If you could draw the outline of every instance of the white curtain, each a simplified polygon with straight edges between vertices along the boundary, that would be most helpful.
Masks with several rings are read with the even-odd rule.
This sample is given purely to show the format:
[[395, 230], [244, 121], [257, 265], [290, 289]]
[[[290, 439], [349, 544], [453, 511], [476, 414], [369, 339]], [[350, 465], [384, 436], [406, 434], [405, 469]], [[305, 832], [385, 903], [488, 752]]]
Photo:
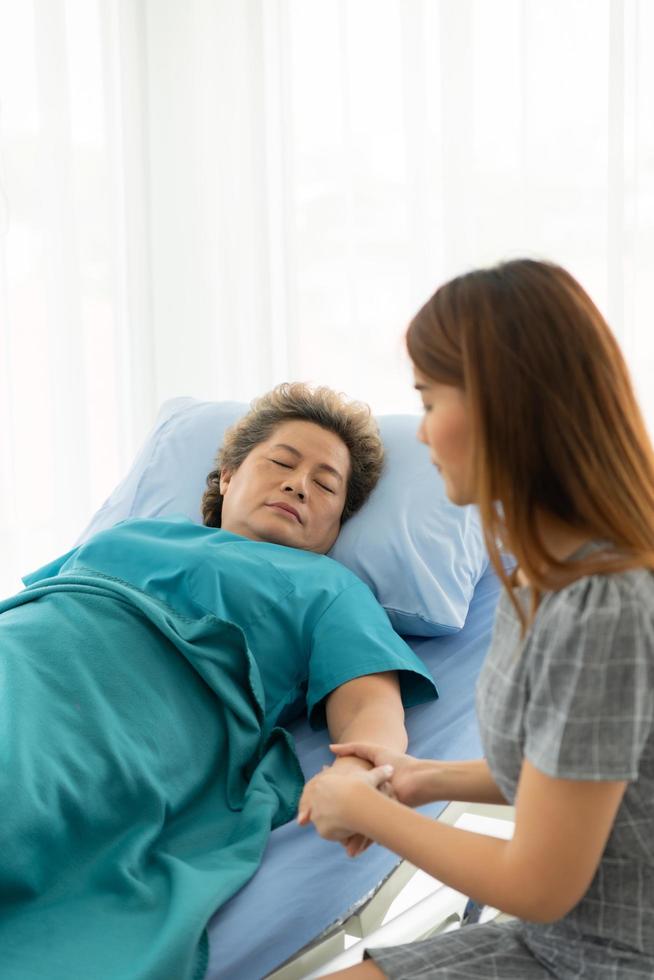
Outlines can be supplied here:
[[146, 174], [143, 142], [142, 31], [138, 5], [77, 0], [0, 0], [0, 317], [1, 547], [0, 595], [17, 588], [19, 574], [70, 547], [94, 507], [102, 500], [128, 462], [135, 443], [152, 417], [153, 384]]
[[608, 317], [626, 352], [650, 424], [654, 422], [654, 339], [651, 290], [654, 238], [654, 3], [643, 0], [246, 0], [0, 0], [0, 289], [1, 595], [17, 587], [18, 574], [66, 549], [125, 470], [162, 399], [178, 395], [248, 399], [286, 377], [325, 382], [371, 402], [376, 412], [417, 410], [400, 341], [405, 323], [441, 280], [482, 263], [525, 254], [561, 261], [581, 280]]

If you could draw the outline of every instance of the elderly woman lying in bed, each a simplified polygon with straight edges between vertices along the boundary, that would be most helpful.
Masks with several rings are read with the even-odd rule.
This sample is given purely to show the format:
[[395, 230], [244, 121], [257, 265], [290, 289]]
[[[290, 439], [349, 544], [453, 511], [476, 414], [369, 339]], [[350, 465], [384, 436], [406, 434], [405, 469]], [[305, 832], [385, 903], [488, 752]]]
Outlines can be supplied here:
[[[270, 830], [294, 815], [303, 782], [289, 736], [279, 726], [306, 708], [314, 725], [327, 724], [335, 742], [370, 741], [403, 752], [406, 742], [402, 707], [434, 696], [433, 684], [420, 662], [394, 632], [369, 590], [350, 572], [326, 556], [344, 520], [361, 506], [377, 481], [382, 466], [382, 445], [366, 408], [346, 402], [329, 390], [286, 384], [263, 398], [228, 434], [203, 500], [204, 527], [183, 519], [129, 520], [101, 533], [26, 579], [27, 590], [0, 605], [1, 718], [0, 941], [3, 980], [37, 975], [58, 978], [187, 978], [203, 976], [207, 955], [204, 927], [210, 917], [257, 869]], [[337, 767], [364, 765], [355, 759], [338, 759]], [[347, 845], [354, 854], [364, 843], [354, 838]]]

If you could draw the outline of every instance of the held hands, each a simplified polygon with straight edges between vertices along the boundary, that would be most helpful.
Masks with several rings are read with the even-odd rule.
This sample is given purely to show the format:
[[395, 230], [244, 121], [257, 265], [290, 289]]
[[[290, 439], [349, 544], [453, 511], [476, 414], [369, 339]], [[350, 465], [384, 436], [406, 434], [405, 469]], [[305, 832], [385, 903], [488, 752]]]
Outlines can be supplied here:
[[372, 842], [358, 831], [357, 820], [365, 803], [359, 791], [364, 787], [376, 789], [408, 806], [417, 806], [431, 798], [424, 779], [426, 762], [370, 743], [344, 743], [329, 746], [337, 758], [332, 768], [327, 766], [306, 785], [299, 805], [298, 822], [303, 825], [313, 822], [320, 835], [327, 839], [340, 842], [351, 857], [357, 856]]
[[418, 806], [435, 798], [430, 792], [424, 777], [431, 764], [424, 760], [417, 759], [409, 755], [398, 753], [377, 745], [365, 743], [330, 744], [331, 751], [338, 757], [353, 756], [365, 761], [375, 768], [390, 765], [393, 771], [389, 786], [392, 796], [400, 802], [411, 807]]
[[368, 847], [371, 842], [358, 831], [357, 817], [361, 815], [361, 789], [379, 789], [387, 784], [393, 769], [387, 764], [370, 769], [326, 767], [306, 784], [299, 804], [297, 821], [301, 825], [306, 825], [311, 821], [320, 835], [326, 839], [341, 842], [351, 857], [356, 856]]

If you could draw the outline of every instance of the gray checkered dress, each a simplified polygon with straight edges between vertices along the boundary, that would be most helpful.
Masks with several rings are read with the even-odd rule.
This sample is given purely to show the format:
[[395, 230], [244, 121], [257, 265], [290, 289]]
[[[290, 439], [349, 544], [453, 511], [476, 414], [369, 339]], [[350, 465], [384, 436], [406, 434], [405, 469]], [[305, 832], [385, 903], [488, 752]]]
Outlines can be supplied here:
[[[471, 925], [443, 936], [369, 954], [388, 978], [478, 978], [504, 980], [555, 977], [564, 980], [642, 980], [654, 978], [654, 575], [642, 569], [625, 573], [581, 579], [561, 591], [544, 595], [534, 623], [524, 641], [520, 640], [519, 623], [508, 597], [503, 594], [498, 607], [492, 643], [477, 684], [477, 710], [485, 755], [496, 782], [508, 801], [514, 801], [523, 757], [548, 776], [580, 780], [628, 780], [628, 785], [598, 869], [585, 896], [563, 919], [549, 925], [515, 921], [504, 924]], [[529, 589], [517, 589], [520, 602], [528, 603]]]

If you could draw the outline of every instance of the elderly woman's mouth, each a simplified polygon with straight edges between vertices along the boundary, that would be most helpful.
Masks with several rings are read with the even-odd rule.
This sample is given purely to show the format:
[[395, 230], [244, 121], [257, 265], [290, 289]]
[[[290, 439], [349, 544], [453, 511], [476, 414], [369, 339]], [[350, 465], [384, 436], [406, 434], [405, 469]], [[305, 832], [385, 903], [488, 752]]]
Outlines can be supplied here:
[[302, 522], [299, 513], [289, 504], [278, 502], [274, 502], [266, 505], [268, 507], [278, 510], [280, 513], [288, 515], [289, 519], [294, 519], [297, 523], [302, 524]]

